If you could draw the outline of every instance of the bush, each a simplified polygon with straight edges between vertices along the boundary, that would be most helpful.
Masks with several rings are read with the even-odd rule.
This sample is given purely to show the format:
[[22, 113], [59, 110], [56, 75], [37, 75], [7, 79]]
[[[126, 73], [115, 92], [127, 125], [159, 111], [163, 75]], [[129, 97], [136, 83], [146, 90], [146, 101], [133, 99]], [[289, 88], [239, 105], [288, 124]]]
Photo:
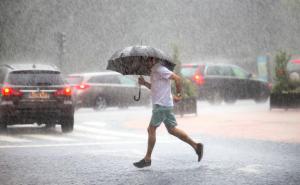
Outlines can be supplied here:
[[[190, 98], [195, 98], [197, 95], [197, 90], [196, 86], [192, 83], [192, 81], [182, 76], [181, 71], [181, 62], [179, 59], [179, 50], [177, 46], [174, 46], [173, 49], [173, 57], [172, 55], [173, 61], [176, 65], [175, 70], [174, 70], [176, 74], [177, 74], [181, 77], [182, 81], [182, 95], [183, 99]], [[175, 92], [176, 90], [175, 84], [173, 82], [172, 87], [172, 91]]]
[[284, 52], [281, 52], [277, 54], [275, 60], [275, 84], [273, 87], [272, 92], [277, 93], [283, 92], [286, 91], [290, 91], [291, 89], [288, 76], [287, 69], [287, 64], [290, 59], [290, 56], [286, 55], [288, 54]]
[[300, 82], [297, 80], [290, 79], [287, 70], [287, 65], [289, 61], [292, 58], [285, 52], [280, 51], [276, 56], [275, 61], [275, 84], [273, 87], [272, 91], [273, 93], [290, 92], [300, 92], [300, 88], [299, 86]]

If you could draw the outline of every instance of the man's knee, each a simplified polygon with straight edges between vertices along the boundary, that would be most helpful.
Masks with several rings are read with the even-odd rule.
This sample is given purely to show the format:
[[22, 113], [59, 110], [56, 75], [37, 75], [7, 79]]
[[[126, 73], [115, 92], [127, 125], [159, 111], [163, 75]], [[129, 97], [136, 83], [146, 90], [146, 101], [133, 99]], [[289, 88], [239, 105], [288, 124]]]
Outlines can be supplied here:
[[149, 135], [155, 135], [156, 131], [156, 127], [150, 126], [149, 126], [147, 130]]
[[175, 133], [175, 129], [177, 128], [173, 127], [170, 127], [172, 128], [167, 128], [168, 133], [172, 135], [176, 134]]

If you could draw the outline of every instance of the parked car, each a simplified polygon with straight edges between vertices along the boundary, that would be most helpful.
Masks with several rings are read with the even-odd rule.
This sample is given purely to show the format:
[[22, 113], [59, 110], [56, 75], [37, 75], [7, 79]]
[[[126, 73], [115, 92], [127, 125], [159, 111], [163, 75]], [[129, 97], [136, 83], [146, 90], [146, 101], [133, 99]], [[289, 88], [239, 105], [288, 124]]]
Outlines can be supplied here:
[[257, 102], [264, 102], [268, 99], [270, 92], [270, 86], [268, 82], [262, 81], [254, 78], [252, 74], [246, 71], [240, 67], [236, 65], [228, 64], [215, 64], [207, 63], [205, 64], [183, 64], [181, 72], [183, 76], [187, 77], [197, 85], [199, 98], [207, 101], [213, 104], [217, 104], [222, 102], [223, 100], [227, 103], [233, 103], [237, 100], [242, 99], [253, 99]]
[[290, 60], [287, 65], [287, 71], [289, 75], [289, 78], [294, 81], [300, 81], [300, 59], [293, 59], [295, 60]]
[[52, 65], [40, 64], [11, 64], [9, 65], [0, 65], [0, 86], [1, 90], [0, 105], [0, 130], [6, 130], [7, 125], [24, 124], [31, 124], [35, 123], [40, 124], [45, 124], [52, 127], [60, 123], [63, 132], [69, 132], [73, 130], [74, 120], [74, 108], [71, 97], [72, 93], [71, 88], [66, 85], [58, 68]]
[[73, 88], [73, 94], [75, 103], [77, 108], [84, 107], [91, 107], [97, 110], [102, 110], [108, 107], [116, 106], [122, 108], [126, 108], [130, 106], [146, 106], [150, 104], [150, 90], [142, 86], [141, 97], [140, 101], [134, 101], [133, 97], [138, 95], [138, 88], [136, 80], [127, 76], [122, 75], [116, 72], [105, 71], [104, 72], [74, 74], [68, 75], [67, 80]]

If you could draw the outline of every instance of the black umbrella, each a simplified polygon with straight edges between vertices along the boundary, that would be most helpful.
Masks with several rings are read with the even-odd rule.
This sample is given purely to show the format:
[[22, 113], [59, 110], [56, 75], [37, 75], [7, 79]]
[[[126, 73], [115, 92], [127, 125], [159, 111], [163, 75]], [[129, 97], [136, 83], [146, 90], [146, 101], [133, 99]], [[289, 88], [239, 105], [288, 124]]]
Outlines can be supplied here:
[[[146, 63], [150, 61], [149, 58], [154, 58], [160, 63], [172, 71], [174, 70], [176, 64], [173, 63], [171, 57], [169, 56], [159, 49], [148, 46], [136, 45], [138, 46], [130, 46], [115, 52], [108, 61], [108, 64], [106, 69], [115, 71], [120, 73], [124, 75], [145, 75], [149, 76], [151, 72], [151, 67], [150, 69], [148, 64]], [[140, 98], [141, 87], [140, 86], [139, 92], [139, 96], [138, 98], [134, 97], [134, 98], [137, 102]]]

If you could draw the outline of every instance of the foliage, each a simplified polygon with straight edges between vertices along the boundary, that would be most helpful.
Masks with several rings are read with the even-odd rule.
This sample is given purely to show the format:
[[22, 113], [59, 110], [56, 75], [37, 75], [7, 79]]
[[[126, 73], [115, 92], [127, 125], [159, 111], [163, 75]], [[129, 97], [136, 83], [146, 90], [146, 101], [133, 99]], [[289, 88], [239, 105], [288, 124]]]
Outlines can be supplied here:
[[[197, 95], [197, 89], [195, 85], [188, 79], [182, 76], [181, 69], [181, 62], [179, 58], [179, 50], [177, 46], [175, 44], [173, 47], [173, 57], [172, 55], [173, 61], [176, 65], [174, 72], [181, 77], [182, 87], [182, 96], [183, 98], [196, 97]], [[172, 85], [172, 91], [175, 92], [176, 88], [174, 82]]]
[[287, 71], [287, 64], [291, 57], [285, 52], [280, 51], [276, 56], [275, 61], [275, 84], [273, 87], [272, 92], [276, 93], [287, 92], [300, 92], [300, 88], [296, 88], [298, 87], [294, 85], [297, 84], [293, 81], [289, 79], [289, 75]]

